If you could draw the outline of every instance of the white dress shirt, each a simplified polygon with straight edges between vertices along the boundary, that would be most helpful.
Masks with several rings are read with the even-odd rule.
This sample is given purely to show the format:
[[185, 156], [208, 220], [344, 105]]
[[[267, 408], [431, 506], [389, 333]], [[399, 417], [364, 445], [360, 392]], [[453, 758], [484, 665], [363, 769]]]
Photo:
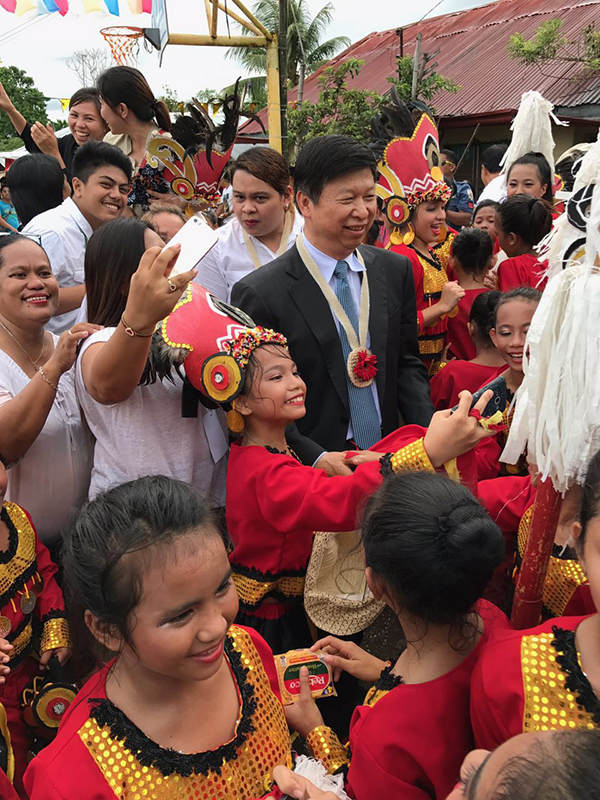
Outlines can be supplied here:
[[502, 202], [507, 198], [506, 173], [501, 173], [492, 179], [484, 188], [477, 201], [477, 205], [484, 200], [492, 200], [496, 202]]
[[[59, 287], [70, 287], [85, 283], [84, 269], [85, 245], [94, 231], [73, 200], [69, 197], [61, 204], [34, 217], [23, 229], [22, 233], [36, 239], [47, 253], [52, 270], [57, 279]], [[74, 325], [78, 318], [79, 312], [75, 310], [53, 317], [45, 327], [52, 332], [58, 334]]]
[[[217, 242], [199, 263], [196, 281], [219, 299], [230, 302], [232, 286], [256, 268], [245, 242], [243, 228], [235, 216], [217, 231], [219, 238]], [[255, 247], [258, 258], [262, 266], [274, 260], [278, 255], [257, 238], [248, 235]], [[303, 217], [297, 212], [286, 245], [286, 250], [293, 246], [303, 226]]]
[[[327, 282], [335, 293], [337, 282], [334, 277], [334, 273], [338, 260], [317, 249], [307, 238], [303, 232], [301, 235], [306, 248]], [[352, 252], [347, 258], [343, 259], [349, 265], [348, 278], [352, 295], [358, 318], [360, 306], [361, 280], [366, 278], [366, 270], [364, 266], [359, 260], [355, 252]], [[373, 395], [379, 421], [381, 425], [381, 411], [375, 381], [370, 386]], [[347, 439], [354, 439], [351, 420], [348, 428]], [[334, 313], [330, 311], [339, 332], [343, 329]], [[370, 347], [370, 335], [367, 333], [366, 347]]]

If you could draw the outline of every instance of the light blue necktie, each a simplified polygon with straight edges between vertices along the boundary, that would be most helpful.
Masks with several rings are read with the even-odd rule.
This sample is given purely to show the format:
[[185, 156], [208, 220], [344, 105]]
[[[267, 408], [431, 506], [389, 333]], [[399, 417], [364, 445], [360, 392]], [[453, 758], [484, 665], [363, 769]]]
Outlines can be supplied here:
[[[354, 440], [360, 449], [367, 449], [381, 438], [381, 431], [376, 404], [373, 395], [372, 386], [360, 388], [353, 385], [346, 371], [346, 376], [351, 422]], [[348, 276], [349, 267], [346, 261], [338, 261], [334, 270], [335, 284], [335, 293], [342, 307], [346, 313], [355, 331], [358, 331], [358, 315], [353, 299]], [[339, 333], [345, 365], [351, 348], [344, 330], [340, 325]], [[365, 273], [363, 280], [368, 280]]]

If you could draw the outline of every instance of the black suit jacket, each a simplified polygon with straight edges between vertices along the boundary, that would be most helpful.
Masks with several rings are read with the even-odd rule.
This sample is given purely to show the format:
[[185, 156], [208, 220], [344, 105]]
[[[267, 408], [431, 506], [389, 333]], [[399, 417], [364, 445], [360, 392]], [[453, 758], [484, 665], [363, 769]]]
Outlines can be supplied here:
[[[297, 422], [302, 438], [288, 430], [288, 438], [305, 463], [312, 463], [323, 450], [345, 450], [346, 446], [349, 412], [345, 362], [335, 321], [323, 294], [303, 263], [295, 245], [274, 261], [247, 275], [233, 287], [231, 302], [251, 316], [257, 324], [279, 331], [287, 337], [290, 351], [307, 386], [306, 417]], [[427, 426], [433, 412], [426, 370], [418, 356], [415, 291], [410, 261], [403, 256], [369, 246], [361, 246], [360, 251], [364, 258], [370, 293], [370, 349], [379, 359], [376, 383], [382, 418], [382, 434], [386, 435], [402, 424], [414, 423]]]

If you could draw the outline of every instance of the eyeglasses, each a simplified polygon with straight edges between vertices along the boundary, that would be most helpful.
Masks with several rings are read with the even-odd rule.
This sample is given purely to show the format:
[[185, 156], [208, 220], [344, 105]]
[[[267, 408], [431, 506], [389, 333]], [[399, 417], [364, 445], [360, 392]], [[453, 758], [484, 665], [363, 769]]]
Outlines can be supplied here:
[[441, 167], [448, 165], [455, 166], [454, 162], [446, 160], [441, 161]]

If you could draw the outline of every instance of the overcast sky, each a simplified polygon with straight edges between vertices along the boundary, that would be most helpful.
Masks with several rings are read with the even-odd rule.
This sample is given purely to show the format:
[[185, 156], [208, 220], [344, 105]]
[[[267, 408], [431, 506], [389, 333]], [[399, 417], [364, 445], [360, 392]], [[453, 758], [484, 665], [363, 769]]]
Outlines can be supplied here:
[[[70, 0], [70, 8], [65, 18], [55, 13], [36, 18], [29, 15], [18, 17], [0, 8], [0, 58], [2, 65], [15, 65], [23, 69], [34, 78], [37, 86], [47, 95], [53, 97], [69, 97], [79, 86], [77, 79], [65, 64], [65, 59], [75, 50], [107, 46], [98, 31], [104, 26], [129, 23], [142, 27], [151, 25], [149, 15], [113, 17], [107, 14], [84, 12], [81, 0]], [[146, 75], [155, 93], [160, 95], [165, 85], [173, 87], [178, 96], [187, 99], [200, 89], [218, 90], [234, 82], [240, 73], [239, 65], [225, 57], [225, 48], [171, 46], [167, 47], [160, 70], [156, 52], [148, 54], [141, 47], [138, 66]], [[432, 9], [431, 16], [482, 5], [490, 0], [444, 0], [436, 6], [435, 0], [422, 0], [412, 3], [389, 0], [334, 0], [334, 20], [326, 36], [347, 35], [353, 43], [371, 32], [397, 27], [419, 20]], [[171, 32], [207, 33], [203, 0], [166, 0]], [[326, 0], [306, 0], [313, 13], [323, 6]], [[128, 5], [122, 0], [120, 4], [122, 9]], [[50, 110], [58, 107], [58, 101]], [[50, 116], [61, 116], [58, 112]]]

